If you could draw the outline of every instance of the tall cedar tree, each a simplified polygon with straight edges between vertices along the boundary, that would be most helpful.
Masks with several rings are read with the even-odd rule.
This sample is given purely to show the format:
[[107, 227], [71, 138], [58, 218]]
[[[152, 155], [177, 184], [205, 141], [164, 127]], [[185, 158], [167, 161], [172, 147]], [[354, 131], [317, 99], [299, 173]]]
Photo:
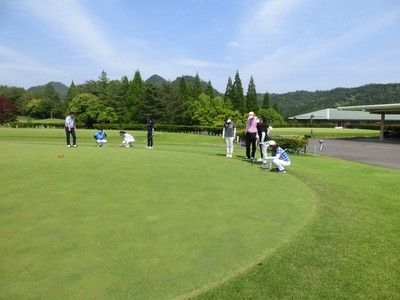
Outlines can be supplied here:
[[116, 99], [116, 103], [118, 103], [114, 108], [116, 112], [118, 119], [119, 123], [128, 123], [130, 120], [130, 115], [131, 115], [127, 108], [129, 107], [128, 97], [128, 93], [130, 85], [130, 83], [129, 79], [126, 75], [121, 78], [121, 84], [119, 93]]
[[211, 81], [208, 81], [205, 91], [205, 94], [209, 96], [212, 100], [213, 99], [215, 95], [214, 94], [214, 89], [212, 85]]
[[248, 89], [246, 97], [246, 106], [249, 111], [252, 111], [256, 113], [257, 114], [259, 110], [259, 106], [257, 97], [256, 88], [253, 77], [251, 75], [248, 87]]
[[128, 92], [129, 110], [131, 114], [131, 120], [135, 122], [140, 122], [142, 117], [140, 110], [141, 103], [143, 100], [145, 92], [145, 86], [140, 74], [139, 70], [137, 70], [134, 75], [134, 79], [130, 82]]
[[270, 108], [270, 100], [268, 92], [266, 92], [263, 98], [263, 102], [262, 103], [261, 108], [266, 110]]
[[232, 104], [234, 109], [239, 111], [242, 115], [246, 113], [246, 106], [245, 99], [243, 91], [242, 83], [238, 71], [236, 71], [233, 87], [234, 95], [233, 94]]
[[195, 99], [197, 99], [203, 91], [202, 92], [202, 87], [200, 78], [198, 74], [199, 73], [196, 73], [193, 84], [191, 96]]
[[78, 94], [78, 91], [76, 86], [74, 82], [75, 81], [72, 81], [66, 95], [65, 101], [65, 105], [67, 110], [69, 109], [69, 104], [72, 99]]
[[100, 101], [104, 106], [108, 106], [108, 102], [110, 98], [110, 95], [108, 95], [108, 87], [109, 79], [106, 72], [105, 73], [104, 69], [98, 77], [97, 85], [98, 87], [97, 89], [98, 93], [97, 95]]
[[224, 101], [227, 102], [229, 101], [231, 103], [233, 102], [234, 94], [233, 84], [232, 81], [231, 77], [229, 77], [228, 80], [224, 96]]

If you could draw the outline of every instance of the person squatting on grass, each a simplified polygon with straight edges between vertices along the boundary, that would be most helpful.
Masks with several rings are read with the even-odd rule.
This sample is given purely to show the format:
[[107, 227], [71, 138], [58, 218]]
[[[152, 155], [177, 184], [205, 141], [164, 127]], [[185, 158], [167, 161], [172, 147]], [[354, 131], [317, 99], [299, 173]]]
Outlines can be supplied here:
[[290, 158], [284, 149], [281, 148], [275, 141], [271, 140], [268, 143], [269, 148], [271, 149], [272, 155], [272, 156], [268, 158], [271, 159], [272, 163], [277, 169], [274, 169], [277, 171], [283, 173], [287, 172], [286, 171], [285, 167], [291, 166], [291, 162]]
[[225, 138], [226, 148], [226, 157], [228, 158], [232, 158], [233, 156], [233, 144], [236, 134], [236, 127], [234, 123], [231, 118], [228, 118], [225, 123], [223, 129], [222, 136], [224, 140]]
[[154, 128], [154, 124], [151, 118], [149, 117], [147, 120], [146, 126], [147, 130], [147, 148], [149, 149], [153, 149], [153, 144]]
[[247, 159], [249, 159], [254, 160], [256, 151], [257, 131], [257, 118], [254, 113], [254, 112], [250, 111], [248, 115], [248, 118], [246, 122], [245, 138], [246, 146], [246, 155]]
[[134, 138], [133, 136], [129, 134], [124, 131], [120, 131], [119, 134], [123, 139], [121, 143], [121, 147], [131, 147], [133, 146]]
[[66, 139], [67, 147], [70, 148], [71, 146], [70, 141], [70, 137], [72, 134], [73, 142], [73, 147], [77, 147], [76, 142], [76, 134], [75, 132], [76, 128], [75, 121], [74, 112], [70, 112], [68, 116], [66, 117], [65, 122], [65, 127]]
[[99, 129], [93, 136], [96, 142], [96, 146], [99, 147], [101, 147], [107, 143], [106, 136], [107, 138], [107, 134], [106, 134], [103, 129]]
[[258, 138], [261, 156], [261, 158], [257, 160], [261, 163], [265, 163], [266, 162], [267, 152], [267, 146], [268, 148], [267, 142], [270, 138], [269, 137], [270, 132], [273, 128], [265, 122], [263, 121], [267, 119], [263, 116], [258, 118], [257, 127]]

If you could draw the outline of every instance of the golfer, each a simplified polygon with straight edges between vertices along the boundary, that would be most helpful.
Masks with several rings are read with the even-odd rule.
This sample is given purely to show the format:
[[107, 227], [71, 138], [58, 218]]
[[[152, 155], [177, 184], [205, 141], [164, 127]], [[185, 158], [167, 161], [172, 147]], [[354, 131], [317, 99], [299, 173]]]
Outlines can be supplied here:
[[228, 118], [225, 123], [223, 129], [222, 136], [224, 140], [225, 138], [226, 148], [226, 157], [228, 158], [232, 158], [233, 156], [233, 144], [236, 134], [236, 127], [234, 123], [231, 118]]
[[133, 146], [134, 138], [133, 136], [129, 134], [124, 131], [120, 131], [119, 134], [123, 139], [121, 143], [121, 147], [131, 147]]
[[149, 117], [147, 120], [146, 126], [147, 130], [147, 148], [149, 149], [153, 149], [153, 144], [154, 128], [154, 124], [151, 118]]
[[267, 142], [267, 143], [272, 152], [272, 156], [266, 158], [271, 160], [273, 165], [275, 166], [277, 171], [281, 173], [285, 173], [286, 171], [286, 167], [290, 166], [291, 162], [290, 158], [284, 149], [283, 149], [279, 146], [278, 146], [276, 142], [272, 140], [271, 140]]
[[247, 159], [254, 161], [256, 150], [257, 130], [257, 118], [254, 113], [252, 111], [248, 113], [248, 118], [246, 122], [245, 138], [246, 146], [246, 155]]
[[106, 134], [103, 129], [99, 129], [93, 136], [96, 142], [96, 146], [99, 147], [101, 147], [107, 143], [106, 136], [107, 138], [107, 134]]
[[70, 140], [70, 136], [72, 136], [73, 142], [73, 147], [77, 147], [76, 142], [76, 134], [75, 132], [76, 128], [75, 121], [74, 112], [70, 112], [68, 116], [66, 117], [65, 122], [65, 127], [66, 139], [67, 147], [69, 148], [71, 147]]
[[266, 163], [267, 152], [267, 148], [268, 146], [267, 142], [270, 138], [269, 136], [272, 129], [272, 127], [265, 122], [266, 118], [264, 117], [259, 117], [258, 119], [257, 128], [258, 138], [261, 156], [261, 158], [257, 161], [261, 163]]

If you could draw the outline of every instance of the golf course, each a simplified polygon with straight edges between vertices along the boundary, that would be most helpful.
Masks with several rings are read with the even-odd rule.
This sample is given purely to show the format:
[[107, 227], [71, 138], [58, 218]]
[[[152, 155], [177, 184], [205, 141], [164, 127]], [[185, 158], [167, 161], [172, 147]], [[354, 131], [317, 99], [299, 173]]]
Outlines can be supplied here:
[[[130, 131], [136, 140], [132, 148], [119, 147], [121, 140], [117, 130], [107, 131], [107, 146], [96, 147], [93, 137], [94, 130], [77, 129], [77, 148], [66, 148], [64, 129], [25, 129], [0, 127], [0, 167], [1, 173], [0, 206], [0, 299], [275, 299], [279, 298], [400, 299], [400, 205], [399, 188], [400, 172], [396, 170], [310, 154], [291, 154], [292, 165], [284, 175], [245, 161], [244, 149], [235, 143], [234, 158], [226, 158], [224, 140], [219, 136], [155, 132], [153, 149], [146, 149], [146, 131]], [[307, 135], [310, 129], [276, 129], [273, 134]], [[346, 130], [341, 136], [378, 135], [378, 132]], [[339, 135], [332, 129], [312, 129], [316, 137]]]

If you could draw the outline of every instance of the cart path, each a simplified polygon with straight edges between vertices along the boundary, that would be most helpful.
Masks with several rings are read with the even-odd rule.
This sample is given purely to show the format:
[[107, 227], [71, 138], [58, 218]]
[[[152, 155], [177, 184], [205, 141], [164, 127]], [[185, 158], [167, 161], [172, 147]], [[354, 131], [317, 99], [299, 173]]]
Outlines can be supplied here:
[[379, 166], [396, 169], [400, 169], [400, 139], [386, 140], [382, 142], [376, 139], [359, 139], [324, 139], [322, 150], [319, 149], [321, 145], [318, 139], [310, 139], [306, 151], [311, 154], [328, 156]]

